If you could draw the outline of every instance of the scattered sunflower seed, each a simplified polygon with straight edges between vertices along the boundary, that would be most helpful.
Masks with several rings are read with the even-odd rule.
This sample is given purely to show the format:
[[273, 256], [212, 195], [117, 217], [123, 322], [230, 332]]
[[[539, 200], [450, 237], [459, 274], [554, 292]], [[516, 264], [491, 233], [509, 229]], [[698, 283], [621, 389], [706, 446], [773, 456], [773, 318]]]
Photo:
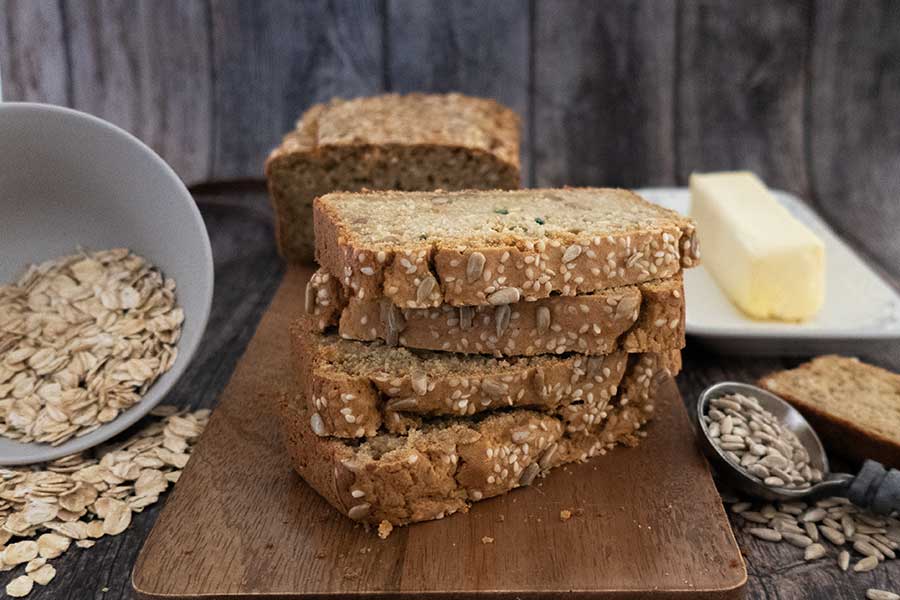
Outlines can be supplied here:
[[813, 543], [805, 548], [804, 555], [804, 560], [809, 561], [820, 559], [826, 555], [826, 548], [822, 545], [817, 543]]
[[746, 520], [754, 523], [763, 524], [768, 524], [770, 519], [768, 519], [758, 512], [752, 511], [744, 511], [739, 514]]
[[846, 539], [842, 532], [826, 525], [821, 525], [819, 528], [820, 533], [831, 543], [838, 546], [843, 545], [846, 541]]
[[849, 551], [843, 550], [838, 554], [838, 564], [839, 568], [843, 571], [847, 571], [849, 567], [850, 556]]
[[820, 508], [813, 508], [804, 513], [801, 517], [801, 521], [813, 523], [821, 521], [825, 518], [827, 514], [824, 509]]
[[785, 541], [791, 544], [800, 548], [806, 548], [812, 544], [812, 540], [808, 536], [800, 534], [786, 532], [782, 534]]
[[853, 567], [854, 572], [865, 572], [870, 571], [877, 567], [879, 561], [877, 557], [873, 556], [868, 556], [858, 561]]
[[879, 560], [884, 560], [884, 555], [879, 550], [866, 541], [858, 540], [853, 543], [853, 549], [865, 556], [872, 556]]
[[[754, 537], [775, 543], [784, 542], [803, 549], [805, 561], [814, 561], [829, 554], [826, 541], [837, 548], [837, 566], [844, 571], [848, 571], [854, 553], [859, 561], [854, 567], [855, 571], [875, 569], [881, 561], [896, 559], [898, 544], [889, 535], [900, 533], [900, 521], [896, 512], [889, 516], [877, 516], [853, 505], [845, 498], [836, 497], [817, 500], [812, 508], [802, 502], [784, 502], [774, 506], [770, 504], [755, 505], [738, 497], [729, 496], [727, 501], [735, 519], [744, 521], [749, 525], [744, 531]], [[887, 533], [876, 533], [872, 530], [883, 530]]]
[[900, 595], [889, 591], [873, 588], [871, 588], [866, 591], [866, 598], [869, 600], [900, 600]]
[[807, 536], [814, 542], [819, 542], [819, 531], [815, 524], [810, 522], [804, 522], [804, 529]]
[[752, 528], [747, 531], [752, 535], [763, 540], [773, 542], [780, 542], [782, 539], [782, 533], [776, 530], [768, 528]]

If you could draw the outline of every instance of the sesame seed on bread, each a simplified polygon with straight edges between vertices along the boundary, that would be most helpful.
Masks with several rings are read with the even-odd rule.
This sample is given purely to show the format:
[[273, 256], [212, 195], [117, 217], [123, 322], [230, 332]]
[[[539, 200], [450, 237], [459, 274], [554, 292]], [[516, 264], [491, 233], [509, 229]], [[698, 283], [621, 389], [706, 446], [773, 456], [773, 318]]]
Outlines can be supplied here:
[[[607, 408], [625, 374], [628, 355], [621, 351], [604, 356], [590, 357], [578, 354], [513, 358], [501, 360], [478, 355], [468, 356], [441, 352], [413, 351], [400, 347], [389, 347], [380, 342], [362, 343], [312, 332], [298, 322], [292, 326], [292, 351], [309, 409], [316, 414], [317, 429], [321, 434], [345, 438], [371, 437], [383, 431], [402, 433], [431, 417], [469, 417], [486, 412], [513, 407], [525, 407], [561, 415], [568, 432], [584, 430]], [[663, 364], [673, 375], [680, 370], [680, 351], [674, 350], [662, 355]]]
[[323, 332], [338, 325], [341, 337], [363, 341], [384, 340], [389, 344], [421, 349], [501, 356], [529, 356], [570, 352], [601, 355], [623, 349], [630, 353], [667, 351], [684, 347], [684, 305], [683, 282], [680, 273], [668, 279], [602, 290], [577, 296], [555, 296], [530, 302], [522, 301], [494, 306], [456, 307], [444, 304], [433, 308], [399, 308], [387, 299], [359, 299], [321, 268], [311, 279], [306, 292], [306, 309], [309, 327]]
[[849, 357], [826, 355], [814, 359], [795, 368], [770, 374], [760, 379], [760, 386], [785, 399], [802, 412], [830, 448], [859, 460], [871, 458], [895, 468], [900, 468], [900, 375]]
[[632, 357], [620, 391], [611, 404], [610, 413], [586, 430], [568, 433], [561, 417], [520, 407], [471, 417], [436, 419], [404, 434], [378, 434], [359, 442], [320, 436], [313, 432], [312, 413], [301, 392], [286, 393], [280, 400], [279, 413], [283, 437], [296, 471], [339, 511], [357, 521], [376, 525], [384, 521], [397, 525], [440, 518], [467, 508], [470, 503], [529, 485], [552, 468], [605, 453], [619, 444], [637, 445], [641, 428], [652, 413], [655, 390], [667, 373], [663, 356], [645, 355]]
[[390, 94], [346, 100], [336, 98], [325, 104], [316, 104], [304, 113], [296, 127], [268, 157], [265, 170], [276, 219], [276, 236], [280, 254], [290, 262], [309, 262], [313, 259], [314, 243], [311, 206], [314, 198], [332, 191], [348, 190], [514, 189], [520, 186], [519, 119], [514, 112], [492, 100], [453, 94]]
[[692, 220], [648, 202], [630, 191], [597, 187], [503, 191], [332, 193], [316, 199], [314, 206], [317, 262], [362, 301], [386, 297], [402, 308], [425, 308], [448, 304], [456, 306], [498, 305], [521, 299], [531, 302], [557, 293], [567, 296], [676, 276], [681, 270], [699, 262], [699, 246]]

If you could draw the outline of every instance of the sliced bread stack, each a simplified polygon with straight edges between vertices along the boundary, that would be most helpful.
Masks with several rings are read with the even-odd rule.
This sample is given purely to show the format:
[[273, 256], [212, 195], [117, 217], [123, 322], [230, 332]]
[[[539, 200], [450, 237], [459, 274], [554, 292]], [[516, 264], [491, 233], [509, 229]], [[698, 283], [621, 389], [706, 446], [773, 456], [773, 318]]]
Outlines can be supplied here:
[[622, 189], [564, 189], [557, 190], [333, 193], [315, 200], [316, 256], [321, 267], [307, 285], [304, 317], [291, 328], [299, 388], [282, 399], [281, 414], [285, 440], [297, 471], [341, 512], [356, 520], [386, 527], [439, 518], [466, 508], [470, 503], [528, 485], [556, 466], [602, 454], [619, 444], [636, 445], [654, 408], [655, 388], [666, 376], [679, 372], [684, 337], [684, 299], [681, 271], [698, 263], [699, 253], [693, 222]]
[[295, 128], [269, 156], [265, 168], [271, 200], [274, 208], [277, 245], [282, 256], [292, 262], [312, 262], [314, 252], [314, 242], [311, 205], [315, 197], [334, 191], [466, 189], [516, 189], [520, 184], [519, 139], [519, 118], [512, 110], [489, 99], [454, 94], [391, 94], [347, 100], [335, 99], [325, 104], [317, 104], [304, 113]]

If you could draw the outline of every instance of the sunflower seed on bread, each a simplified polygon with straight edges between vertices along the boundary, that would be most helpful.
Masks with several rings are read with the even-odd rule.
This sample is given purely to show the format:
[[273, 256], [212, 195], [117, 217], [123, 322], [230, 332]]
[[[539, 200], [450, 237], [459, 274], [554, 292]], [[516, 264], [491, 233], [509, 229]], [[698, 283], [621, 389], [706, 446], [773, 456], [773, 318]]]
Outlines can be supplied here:
[[[625, 373], [644, 374], [639, 355], [628, 355], [622, 352], [596, 357], [577, 355], [510, 358], [502, 361], [478, 355], [469, 356], [395, 348], [379, 343], [366, 344], [311, 332], [298, 324], [291, 329], [293, 352], [304, 387], [304, 397], [308, 403], [314, 430], [319, 434], [348, 438], [370, 437], [382, 430], [401, 434], [424, 418], [446, 416], [469, 417], [500, 408], [528, 407], [559, 414], [565, 422], [567, 431], [574, 433], [601, 419], [610, 401], [618, 392]], [[680, 370], [680, 352], [670, 351], [654, 355], [661, 365], [673, 374]]]
[[640, 441], [640, 429], [652, 412], [653, 397], [666, 369], [654, 366], [646, 357], [641, 357], [634, 375], [627, 375], [619, 393], [612, 401], [608, 415], [577, 434], [567, 434], [563, 419], [549, 413], [520, 408], [486, 414], [481, 418], [445, 418], [423, 423], [416, 429], [406, 434], [381, 433], [359, 441], [319, 436], [311, 430], [309, 404], [297, 390], [286, 394], [280, 400], [279, 415], [284, 440], [295, 468], [305, 480], [342, 513], [355, 520], [375, 525], [385, 521], [395, 525], [440, 518], [463, 509], [472, 502], [505, 493], [513, 488], [533, 483], [536, 477], [557, 466], [605, 453], [620, 444], [635, 445]]
[[501, 356], [527, 356], [573, 352], [596, 355], [608, 354], [621, 348], [631, 353], [664, 351], [684, 347], [684, 299], [682, 278], [678, 276], [662, 281], [655, 281], [577, 296], [561, 296], [530, 302], [520, 301], [510, 305], [467, 307], [454, 307], [445, 304], [435, 308], [399, 308], [388, 300], [362, 299], [355, 297], [324, 270], [319, 270], [310, 281], [313, 291], [306, 295], [315, 300], [305, 319], [311, 329], [326, 331], [337, 324], [341, 337], [363, 341], [383, 340], [390, 344], [420, 349]]
[[[596, 188], [568, 188], [509, 191], [332, 193], [315, 199], [314, 212], [317, 258], [322, 267], [336, 277], [360, 299], [387, 298], [402, 308], [425, 308], [448, 304], [455, 306], [489, 304], [492, 295], [503, 289], [517, 290], [523, 301], [537, 300], [555, 294], [572, 295], [670, 277], [699, 262], [699, 248], [693, 221], [646, 201], [627, 190]], [[417, 294], [420, 283], [431, 276], [441, 285], [425, 298]]]

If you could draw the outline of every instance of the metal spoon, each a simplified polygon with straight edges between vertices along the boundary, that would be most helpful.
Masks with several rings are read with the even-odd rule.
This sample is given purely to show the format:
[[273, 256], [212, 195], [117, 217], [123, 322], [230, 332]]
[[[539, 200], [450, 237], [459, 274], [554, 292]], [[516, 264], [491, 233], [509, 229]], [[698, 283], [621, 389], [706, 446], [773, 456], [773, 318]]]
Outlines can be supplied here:
[[[750, 495], [769, 500], [793, 501], [805, 498], [814, 499], [832, 496], [848, 497], [855, 505], [866, 507], [879, 514], [889, 514], [895, 510], [900, 510], [900, 471], [886, 468], [874, 460], [866, 460], [857, 476], [845, 473], [831, 473], [826, 453], [817, 434], [802, 415], [783, 399], [761, 388], [748, 384], [733, 382], [722, 382], [709, 387], [698, 397], [696, 417], [704, 452], [725, 482]], [[741, 467], [732, 463], [712, 440], [706, 423], [702, 418], [707, 412], [709, 403], [712, 399], [736, 393], [755, 398], [763, 408], [770, 412], [788, 429], [796, 435], [808, 453], [810, 465], [822, 471], [823, 481], [804, 488], [771, 487]]]

